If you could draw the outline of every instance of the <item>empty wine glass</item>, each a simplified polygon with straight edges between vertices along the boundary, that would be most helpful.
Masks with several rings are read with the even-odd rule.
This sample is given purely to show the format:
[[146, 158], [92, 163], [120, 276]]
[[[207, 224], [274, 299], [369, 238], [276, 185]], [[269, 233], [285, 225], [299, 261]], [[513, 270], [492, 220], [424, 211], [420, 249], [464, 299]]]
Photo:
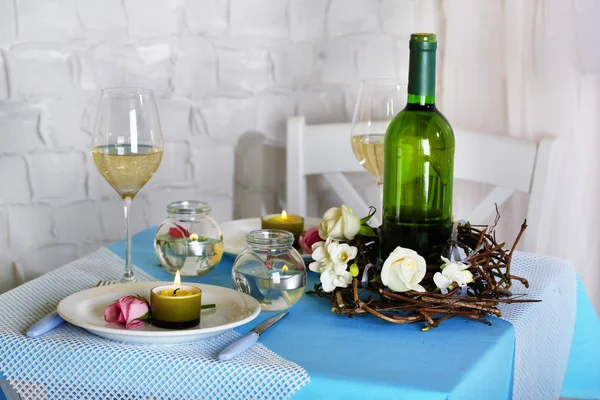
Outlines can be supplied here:
[[406, 105], [407, 84], [399, 80], [382, 78], [364, 80], [361, 84], [353, 117], [351, 133], [352, 146], [355, 156], [359, 162], [377, 182], [381, 192], [383, 183], [384, 163], [384, 140], [387, 127], [389, 123]]
[[126, 230], [126, 256], [125, 269], [121, 282], [134, 282], [135, 278], [131, 266], [131, 234], [130, 223], [132, 202], [139, 190], [149, 181], [160, 165], [163, 154], [163, 140], [159, 116], [153, 92], [142, 88], [109, 88], [102, 91], [93, 134], [93, 145], [92, 154], [96, 167], [109, 184], [114, 188], [124, 201], [124, 210]]

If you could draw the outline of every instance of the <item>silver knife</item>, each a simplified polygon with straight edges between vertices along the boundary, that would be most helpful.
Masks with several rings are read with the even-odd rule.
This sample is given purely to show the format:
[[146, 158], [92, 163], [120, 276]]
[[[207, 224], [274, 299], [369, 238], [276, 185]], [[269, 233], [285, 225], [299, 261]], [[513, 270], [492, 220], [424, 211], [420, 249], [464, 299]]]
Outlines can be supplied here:
[[255, 344], [256, 344], [261, 334], [262, 334], [273, 325], [288, 314], [288, 312], [283, 312], [264, 321], [242, 338], [234, 342], [224, 349], [219, 355], [219, 359], [223, 361], [229, 360], [235, 357], [250, 348]]

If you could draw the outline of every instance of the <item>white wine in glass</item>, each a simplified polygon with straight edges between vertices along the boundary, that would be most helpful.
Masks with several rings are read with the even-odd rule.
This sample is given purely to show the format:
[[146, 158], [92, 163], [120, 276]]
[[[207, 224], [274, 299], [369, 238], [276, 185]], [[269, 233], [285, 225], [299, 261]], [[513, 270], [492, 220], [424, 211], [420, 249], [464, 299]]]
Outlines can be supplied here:
[[92, 151], [94, 161], [97, 168], [107, 181], [124, 200], [128, 197], [134, 198], [140, 189], [144, 186], [157, 170], [162, 160], [163, 151], [161, 148], [150, 146], [137, 146], [137, 149], [132, 149], [131, 145], [107, 145], [94, 147]]
[[384, 146], [385, 132], [381, 133], [376, 133], [352, 136], [352, 148], [356, 157], [359, 162], [367, 171], [372, 177], [376, 179], [379, 185], [383, 182], [384, 150]]
[[137, 88], [113, 88], [103, 89], [93, 135], [92, 157], [98, 170], [124, 201], [126, 248], [125, 270], [121, 282], [134, 282], [135, 278], [131, 266], [131, 233], [130, 224], [132, 203], [139, 190], [149, 181], [160, 165], [163, 154], [163, 144], [162, 131], [155, 99], [152, 90]]
[[385, 134], [389, 123], [399, 111], [403, 109], [406, 103], [407, 84], [399, 80], [382, 78], [364, 80], [361, 84], [352, 121], [351, 138], [353, 151], [357, 160], [377, 182], [382, 196], [384, 167], [384, 150]]

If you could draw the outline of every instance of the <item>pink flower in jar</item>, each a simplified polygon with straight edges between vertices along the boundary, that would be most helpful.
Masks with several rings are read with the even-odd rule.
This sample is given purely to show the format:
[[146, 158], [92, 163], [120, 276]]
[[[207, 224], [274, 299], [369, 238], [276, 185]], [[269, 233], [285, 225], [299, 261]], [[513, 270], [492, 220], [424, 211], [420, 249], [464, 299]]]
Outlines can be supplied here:
[[319, 235], [319, 227], [317, 226], [309, 229], [302, 235], [300, 237], [298, 241], [303, 253], [308, 254], [312, 254], [312, 244], [322, 241]]
[[104, 313], [105, 320], [109, 323], [125, 324], [125, 329], [130, 329], [138, 327], [142, 325], [144, 320], [148, 319], [150, 315], [148, 301], [144, 298], [140, 296], [124, 296], [105, 308]]

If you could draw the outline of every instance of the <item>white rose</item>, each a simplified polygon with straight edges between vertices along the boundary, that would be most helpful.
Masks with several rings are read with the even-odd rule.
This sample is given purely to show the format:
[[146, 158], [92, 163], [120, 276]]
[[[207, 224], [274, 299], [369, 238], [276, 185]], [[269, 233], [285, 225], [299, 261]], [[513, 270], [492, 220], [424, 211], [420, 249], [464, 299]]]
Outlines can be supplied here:
[[464, 287], [465, 285], [473, 280], [473, 276], [471, 272], [466, 270], [469, 266], [461, 262], [451, 262], [448, 258], [442, 257], [444, 264], [441, 266], [442, 272], [438, 272], [434, 274], [433, 279], [437, 287], [439, 287], [444, 293], [450, 285], [454, 282], [461, 287]]
[[411, 290], [422, 292], [427, 291], [419, 284], [426, 274], [426, 260], [413, 250], [400, 247], [397, 247], [388, 257], [385, 261], [381, 273], [381, 279], [383, 284], [395, 292], [403, 292]]
[[346, 288], [352, 281], [352, 277], [347, 268], [347, 264], [335, 264], [332, 268], [328, 268], [323, 271], [320, 276], [320, 280], [322, 284], [323, 292], [329, 292], [333, 291], [337, 287], [341, 287]]
[[326, 211], [320, 224], [319, 229], [319, 236], [323, 239], [330, 237], [337, 240], [352, 240], [359, 232], [361, 224], [360, 220], [349, 207], [342, 205], [341, 208], [333, 207]]

